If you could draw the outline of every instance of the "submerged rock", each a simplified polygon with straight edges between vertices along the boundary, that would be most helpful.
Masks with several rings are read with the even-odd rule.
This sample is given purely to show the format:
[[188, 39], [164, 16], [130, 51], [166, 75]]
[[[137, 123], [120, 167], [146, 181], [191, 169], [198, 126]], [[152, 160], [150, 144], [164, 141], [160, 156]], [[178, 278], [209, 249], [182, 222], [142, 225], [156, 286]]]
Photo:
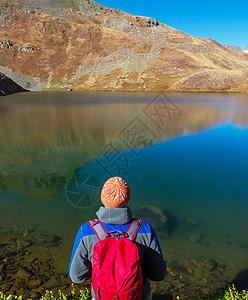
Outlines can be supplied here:
[[13, 255], [17, 253], [17, 245], [15, 244], [10, 244], [8, 245], [4, 248], [7, 253], [8, 251], [8, 253]]
[[32, 274], [23, 268], [19, 268], [18, 272], [17, 273], [17, 277], [21, 279], [27, 279], [31, 277], [32, 275]]
[[167, 217], [164, 213], [163, 210], [156, 206], [148, 205], [146, 206], [141, 208], [134, 211], [133, 214], [135, 218], [141, 218], [146, 220], [152, 225], [154, 229], [166, 229]]
[[5, 293], [6, 293], [12, 288], [13, 284], [6, 284], [3, 288], [2, 290], [4, 294]]
[[199, 233], [194, 233], [193, 235], [192, 233], [189, 237], [189, 241], [194, 244], [198, 243], [201, 239], [203, 236], [203, 234]]
[[184, 221], [187, 225], [194, 227], [197, 227], [201, 225], [201, 222], [198, 220], [194, 218], [190, 217], [186, 217], [185, 216]]
[[54, 241], [54, 237], [53, 235], [45, 234], [40, 234], [42, 235], [38, 236], [37, 241], [43, 243], [53, 243]]
[[23, 239], [19, 239], [16, 241], [17, 247], [18, 248], [25, 248], [30, 246], [31, 244], [32, 243], [28, 240]]
[[[25, 299], [30, 297], [34, 300], [39, 299], [44, 290], [42, 287], [46, 282], [55, 276], [55, 264], [51, 253], [47, 249], [48, 246], [57, 246], [61, 239], [60, 237], [37, 230], [27, 230], [23, 231], [23, 228], [13, 226], [6, 231], [0, 230], [0, 237], [0, 291], [11, 294], [22, 294]], [[56, 280], [62, 285], [65, 283], [66, 279]]]
[[51, 278], [43, 285], [41, 286], [45, 289], [51, 289], [59, 287], [63, 285], [64, 285], [63, 282], [62, 283], [59, 277], [59, 276], [54, 276]]
[[42, 282], [42, 280], [40, 279], [33, 279], [29, 281], [29, 287], [33, 289], [33, 288], [37, 288], [37, 287], [41, 286]]
[[33, 291], [28, 292], [25, 296], [29, 299], [36, 300], [37, 300], [41, 298], [41, 293], [39, 292]]
[[57, 246], [57, 245], [61, 239], [60, 237], [53, 235], [42, 233], [44, 234], [40, 234], [35, 241], [35, 244], [46, 244], [52, 246]]
[[[221, 266], [214, 260], [210, 258], [206, 257], [194, 259], [184, 258], [176, 259], [170, 262], [168, 268], [168, 273], [166, 274], [165, 281], [169, 283], [168, 286], [169, 289], [171, 284], [170, 292], [173, 298], [179, 296], [183, 299], [191, 299], [196, 292], [200, 290], [202, 295], [215, 291], [224, 286], [228, 283], [227, 275], [225, 272], [225, 266]], [[160, 288], [155, 282], [156, 286]]]
[[[203, 258], [193, 259], [183, 258], [181, 259], [172, 261], [171, 263], [171, 267], [174, 271], [178, 272], [179, 276], [184, 276], [188, 277], [192, 280], [201, 279], [210, 276], [214, 270], [216, 270], [219, 266], [217, 262], [216, 261], [209, 258]], [[218, 268], [218, 269], [223, 271], [223, 268]]]

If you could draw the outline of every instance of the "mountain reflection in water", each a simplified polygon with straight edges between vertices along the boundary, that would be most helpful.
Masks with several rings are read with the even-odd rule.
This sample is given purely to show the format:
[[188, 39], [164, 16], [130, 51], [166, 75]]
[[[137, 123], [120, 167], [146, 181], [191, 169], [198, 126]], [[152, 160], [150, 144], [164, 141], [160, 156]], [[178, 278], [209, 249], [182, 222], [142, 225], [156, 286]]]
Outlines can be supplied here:
[[[167, 98], [160, 94], [163, 104], [153, 101], [158, 94], [140, 95], [130, 94], [120, 103], [107, 93], [91, 94], [82, 96], [78, 93], [72, 94], [62, 93], [46, 93], [38, 94], [34, 93], [9, 97], [1, 101], [0, 114], [0, 190], [8, 190], [17, 192], [25, 195], [36, 201], [46, 201], [52, 198], [56, 198], [64, 188], [66, 184], [76, 178], [80, 168], [94, 159], [100, 157], [109, 152], [117, 152], [128, 150], [133, 147], [140, 148], [182, 135], [194, 134], [217, 124], [232, 122], [238, 126], [244, 126], [248, 124], [247, 110], [239, 108], [245, 103], [245, 98], [233, 103], [238, 106], [230, 107], [229, 97], [218, 97], [216, 104], [201, 95], [193, 97], [193, 102], [178, 95]], [[162, 116], [157, 115], [153, 119], [152, 113], [162, 108]], [[118, 93], [117, 98], [121, 99], [125, 98], [125, 94]], [[172, 112], [164, 110], [164, 102]], [[98, 99], [100, 103], [90, 104]], [[129, 130], [130, 136], [128, 140], [126, 135]], [[137, 131], [142, 131], [139, 137]], [[167, 99], [172, 99], [170, 104]], [[196, 101], [199, 96], [199, 102]]]

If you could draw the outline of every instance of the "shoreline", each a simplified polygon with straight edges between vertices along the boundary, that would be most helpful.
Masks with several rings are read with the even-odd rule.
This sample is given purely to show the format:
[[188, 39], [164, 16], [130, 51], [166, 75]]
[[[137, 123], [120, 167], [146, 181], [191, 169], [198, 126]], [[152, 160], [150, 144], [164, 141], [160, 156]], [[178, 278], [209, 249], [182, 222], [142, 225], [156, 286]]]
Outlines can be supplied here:
[[57, 92], [62, 93], [66, 92], [70, 93], [74, 92], [81, 93], [145, 93], [143, 94], [152, 93], [166, 93], [177, 94], [181, 93], [190, 94], [190, 93], [197, 94], [248, 94], [248, 91], [244, 91], [224, 90], [226, 91], [220, 90], [151, 90], [147, 91], [141, 90], [87, 90], [69, 89], [71, 90], [65, 89], [45, 89], [37, 91], [33, 90], [17, 90], [12, 91], [8, 89], [9, 90], [5, 90], [4, 88], [0, 89], [0, 97], [3, 96], [7, 96], [20, 93], [31, 92], [36, 93]]

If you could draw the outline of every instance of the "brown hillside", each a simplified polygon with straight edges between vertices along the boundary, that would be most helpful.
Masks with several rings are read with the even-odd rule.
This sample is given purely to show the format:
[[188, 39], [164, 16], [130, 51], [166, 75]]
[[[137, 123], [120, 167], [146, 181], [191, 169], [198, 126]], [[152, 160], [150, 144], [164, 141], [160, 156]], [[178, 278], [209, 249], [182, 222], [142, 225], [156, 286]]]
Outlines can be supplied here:
[[[73, 1], [25, 0], [19, 2], [0, 0], [0, 71], [10, 77], [17, 74], [25, 76], [32, 90], [45, 89], [105, 90], [225, 90], [248, 91], [248, 81], [247, 74], [248, 60], [246, 55], [236, 53], [213, 40], [193, 37], [149, 18], [136, 16], [117, 10], [105, 8], [93, 1], [81, 0]], [[22, 81], [16, 82], [23, 86]]]

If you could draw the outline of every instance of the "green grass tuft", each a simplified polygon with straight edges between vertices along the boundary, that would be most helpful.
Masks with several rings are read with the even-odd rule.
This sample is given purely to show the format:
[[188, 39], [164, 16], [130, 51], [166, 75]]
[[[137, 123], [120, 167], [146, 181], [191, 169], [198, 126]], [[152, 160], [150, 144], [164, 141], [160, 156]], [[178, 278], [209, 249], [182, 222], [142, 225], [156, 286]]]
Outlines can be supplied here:
[[[41, 300], [91, 300], [92, 298], [90, 293], [88, 289], [86, 287], [84, 290], [80, 290], [80, 291], [79, 295], [76, 295], [74, 286], [72, 283], [72, 287], [71, 292], [69, 295], [65, 293], [65, 294], [59, 290], [58, 291], [58, 297], [56, 297], [54, 296], [52, 291], [46, 291], [44, 296], [41, 297]], [[7, 296], [0, 292], [0, 300], [22, 300], [22, 295], [18, 296], [14, 295], [9, 295]], [[27, 299], [30, 300], [32, 299]]]
[[[194, 295], [194, 296], [188, 298], [187, 300], [248, 300], [248, 291], [243, 290], [242, 292], [237, 291], [237, 290], [234, 285], [227, 287], [226, 289], [220, 290], [219, 291], [207, 294], [204, 295], [199, 292], [199, 293]], [[177, 300], [181, 300], [181, 298], [177, 296]]]
[[235, 300], [237, 299], [248, 300], [248, 291], [243, 290], [242, 292], [237, 291], [235, 287], [234, 286], [233, 284], [230, 288], [229, 286], [225, 293], [223, 298], [219, 300]]
[[[240, 292], [236, 289], [234, 285], [233, 285], [222, 291], [217, 292], [219, 293], [204, 295], [199, 294], [192, 297], [188, 298], [188, 300], [248, 300], [248, 291], [244, 290]], [[74, 285], [72, 284], [71, 294], [65, 294], [59, 290], [58, 292], [58, 296], [56, 297], [54, 296], [52, 291], [46, 291], [44, 296], [42, 296], [40, 300], [92, 300], [91, 294], [87, 288], [83, 289], [85, 290], [80, 290], [80, 291], [79, 295], [76, 295]], [[0, 300], [22, 300], [22, 295], [18, 296], [14, 295], [9, 295], [7, 296], [0, 292]], [[177, 300], [178, 300], [182, 299], [179, 297], [177, 297]], [[32, 299], [27, 299], [30, 300]]]

